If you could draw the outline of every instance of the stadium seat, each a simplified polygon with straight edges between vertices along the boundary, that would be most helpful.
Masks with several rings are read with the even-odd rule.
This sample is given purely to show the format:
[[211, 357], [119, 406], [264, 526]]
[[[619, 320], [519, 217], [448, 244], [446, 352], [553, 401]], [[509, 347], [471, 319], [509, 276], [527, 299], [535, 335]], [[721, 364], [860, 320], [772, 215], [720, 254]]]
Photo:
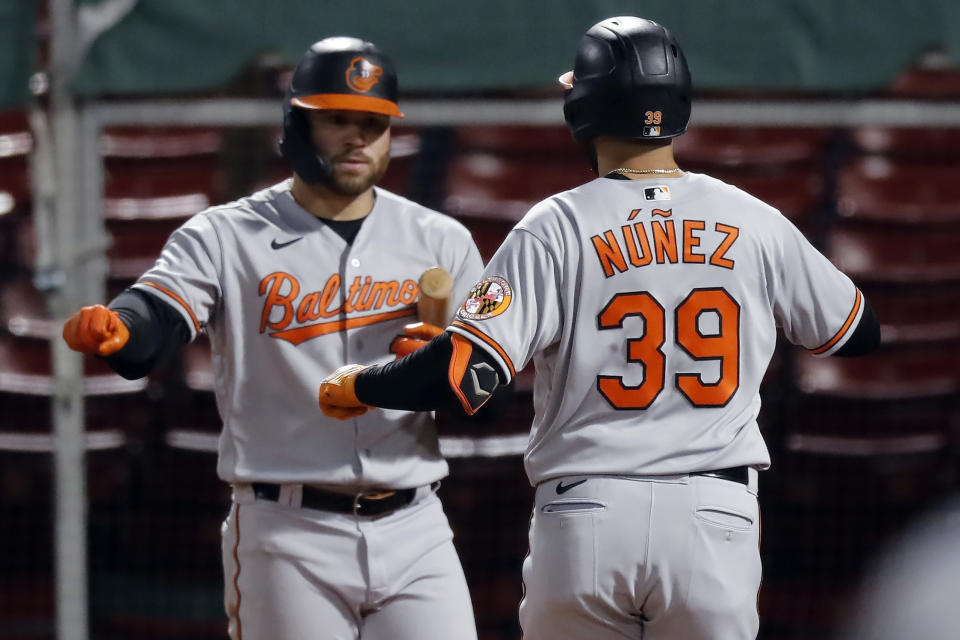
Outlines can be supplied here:
[[[54, 383], [51, 358], [50, 343], [45, 340], [20, 338], [0, 334], [0, 392], [47, 396], [51, 395]], [[101, 359], [94, 357], [85, 357], [83, 362], [84, 368], [84, 393], [88, 396], [119, 395], [143, 391], [147, 385], [147, 380], [130, 381], [119, 376]]]
[[831, 134], [830, 130], [795, 127], [744, 127], [690, 126], [686, 132], [675, 140], [675, 153], [680, 166], [708, 173], [712, 170], [727, 167], [764, 167], [792, 165], [819, 166]]
[[201, 334], [192, 342], [183, 346], [183, 359], [184, 381], [188, 388], [196, 391], [211, 392], [214, 388], [214, 384], [211, 349], [208, 336]]
[[50, 318], [43, 294], [36, 289], [28, 277], [22, 275], [0, 281], [0, 328], [14, 336], [47, 339], [59, 335], [60, 329]]
[[[960, 389], [960, 342], [885, 345], [875, 354], [854, 358], [817, 358], [799, 353], [794, 360], [795, 389], [786, 402], [784, 434], [774, 446], [787, 465], [822, 467], [834, 473], [848, 473], [841, 468], [833, 469], [836, 460], [844, 460], [877, 483], [875, 493], [887, 492], [886, 497], [874, 496], [866, 499], [901, 503], [923, 497], [923, 491], [943, 490], [950, 484], [948, 459], [960, 429], [960, 404], [957, 400]], [[805, 476], [805, 480], [790, 485], [798, 500], [805, 495], [812, 504], [832, 490], [825, 479]]]
[[860, 287], [866, 299], [875, 311], [881, 325], [882, 340], [886, 344], [910, 342], [945, 341], [960, 339], [960, 282], [930, 283], [908, 282], [899, 284], [865, 284]]
[[787, 168], [775, 170], [745, 170], [737, 168], [718, 168], [709, 170], [708, 174], [743, 190], [775, 208], [806, 232], [811, 230], [817, 213], [824, 207], [824, 178], [817, 168]]
[[120, 221], [116, 220], [109, 223], [107, 229], [110, 236], [110, 245], [106, 253], [108, 261], [108, 276], [117, 283], [130, 284], [154, 265], [171, 233], [183, 223], [183, 219], [159, 219], [153, 220], [133, 219]]
[[104, 200], [104, 216], [106, 220], [157, 219], [185, 219], [206, 208], [221, 201], [221, 172], [216, 158], [200, 157], [157, 161], [125, 161], [106, 164]]
[[378, 186], [399, 195], [407, 195], [411, 193], [412, 183], [415, 178], [421, 156], [421, 138], [419, 132], [414, 129], [399, 127], [393, 127], [391, 133], [391, 150], [389, 167], [383, 178], [379, 181]]
[[[0, 572], [4, 577], [0, 582], [0, 618], [3, 622], [4, 629], [19, 640], [49, 640], [55, 636], [55, 623], [56, 617], [55, 600], [56, 586], [54, 582], [52, 567], [46, 566], [26, 575], [17, 575], [8, 571], [6, 567], [0, 567]], [[17, 513], [5, 511], [5, 520], [9, 523], [5, 529], [15, 528], [21, 535], [29, 538], [31, 546], [43, 551], [49, 557], [49, 550], [52, 543], [47, 532], [52, 531], [52, 524], [49, 520], [38, 521]], [[5, 556], [22, 559], [20, 551], [13, 546], [14, 542], [4, 543]]]
[[928, 60], [921, 59], [917, 65], [903, 71], [883, 93], [888, 97], [935, 100], [940, 99], [953, 99], [960, 98], [960, 71], [955, 64], [948, 65], [937, 55], [930, 55]]
[[219, 129], [203, 127], [149, 127], [118, 126], [105, 128], [100, 137], [105, 170], [104, 217], [109, 220], [186, 218], [221, 200], [223, 176], [218, 157], [223, 145], [223, 134]]
[[837, 397], [875, 399], [902, 399], [948, 395], [960, 392], [960, 342], [928, 342], [913, 344], [885, 345], [872, 354], [853, 358], [837, 357], [817, 357], [799, 352], [794, 359], [793, 381], [802, 394], [823, 394]]
[[0, 219], [16, 211], [25, 209], [31, 198], [31, 188], [29, 178], [28, 157], [33, 148], [33, 138], [25, 111], [16, 110], [0, 111]]
[[897, 283], [904, 284], [924, 282], [957, 283], [960, 279], [960, 254], [958, 250], [960, 235], [960, 225], [943, 225], [937, 226], [913, 224], [898, 225], [890, 223], [876, 224], [858, 224], [846, 223], [836, 225], [827, 232], [825, 253], [838, 267], [859, 283]]
[[521, 567], [528, 548], [527, 533], [533, 501], [533, 489], [526, 478], [520, 456], [514, 455], [491, 458], [463, 458], [450, 460], [450, 475], [443, 480], [438, 494], [443, 501], [454, 535], [454, 543], [460, 556], [475, 607], [484, 613], [478, 624], [481, 636], [492, 638], [518, 638], [517, 611], [522, 593]]
[[565, 126], [482, 125], [457, 127], [453, 131], [455, 149], [458, 153], [481, 151], [503, 155], [522, 155], [552, 158], [565, 155], [584, 163], [586, 156]]
[[107, 159], [125, 159], [136, 160], [182, 158], [216, 155], [222, 150], [223, 136], [220, 129], [207, 127], [179, 127], [111, 126], [103, 128], [100, 138], [101, 154]]
[[853, 128], [849, 133], [855, 151], [860, 154], [882, 156], [893, 159], [909, 159], [927, 163], [960, 160], [960, 128], [934, 127], [899, 127], [865, 126]]
[[97, 637], [123, 638], [132, 637], [153, 639], [180, 638], [197, 640], [219, 637], [225, 633], [226, 621], [222, 603], [222, 578], [220, 546], [220, 528], [230, 503], [230, 487], [216, 477], [216, 457], [207, 452], [187, 451], [161, 446], [144, 455], [130, 502], [117, 510], [93, 509], [91, 515], [91, 627], [97, 630]]
[[455, 156], [449, 165], [445, 188], [444, 211], [458, 217], [488, 218], [512, 222], [518, 221], [532, 205], [553, 194], [573, 188], [592, 180], [594, 176], [585, 162], [579, 158], [563, 156], [538, 157], [500, 155], [487, 152], [472, 152]]
[[475, 151], [452, 157], [449, 165], [444, 190], [446, 194], [441, 210], [461, 220], [471, 231], [485, 262], [489, 259], [513, 226], [534, 204], [551, 195], [580, 185], [594, 178], [587, 164], [578, 156], [501, 155], [483, 151]]
[[879, 157], [865, 157], [841, 169], [838, 179], [837, 194], [837, 209], [841, 217], [860, 220], [886, 221], [898, 223], [919, 223], [960, 222], [960, 182], [957, 178], [957, 162], [946, 162], [937, 164], [913, 161], [896, 161]]

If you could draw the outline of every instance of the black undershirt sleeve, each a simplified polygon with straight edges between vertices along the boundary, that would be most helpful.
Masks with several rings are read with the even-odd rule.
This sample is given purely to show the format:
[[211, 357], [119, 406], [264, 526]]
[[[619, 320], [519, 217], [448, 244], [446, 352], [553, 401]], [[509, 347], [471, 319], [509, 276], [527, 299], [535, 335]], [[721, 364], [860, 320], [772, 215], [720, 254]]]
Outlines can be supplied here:
[[871, 306], [864, 299], [864, 309], [859, 322], [854, 332], [844, 345], [832, 355], [842, 357], [850, 357], [864, 355], [874, 351], [878, 348], [881, 342], [881, 331], [879, 322]]
[[156, 297], [133, 289], [126, 289], [109, 303], [109, 308], [115, 311], [129, 330], [130, 338], [122, 349], [104, 359], [121, 376], [130, 380], [144, 377], [182, 345], [189, 341], [190, 333], [182, 316], [170, 305]]
[[[378, 407], [414, 411], [446, 411], [462, 416], [466, 415], [448, 380], [448, 370], [453, 348], [450, 334], [445, 332], [423, 347], [405, 357], [383, 365], [369, 368], [360, 373], [355, 382], [355, 392], [361, 402]], [[490, 399], [470, 420], [483, 422], [491, 421], [503, 413], [513, 394], [513, 383], [506, 385], [501, 384]], [[479, 351], [493, 369], [498, 370], [494, 360], [483, 351]]]

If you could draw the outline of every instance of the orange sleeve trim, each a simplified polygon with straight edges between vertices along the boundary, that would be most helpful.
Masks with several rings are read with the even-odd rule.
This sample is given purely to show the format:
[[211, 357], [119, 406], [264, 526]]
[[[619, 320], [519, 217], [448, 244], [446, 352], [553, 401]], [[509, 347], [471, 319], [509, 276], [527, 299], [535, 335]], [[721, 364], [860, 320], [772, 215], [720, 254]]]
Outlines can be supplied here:
[[511, 360], [501, 346], [488, 336], [479, 330], [474, 328], [459, 321], [453, 321], [453, 325], [466, 331], [480, 339], [493, 349], [503, 359], [509, 370], [511, 377], [515, 377], [516, 373], [515, 368]]
[[452, 334], [452, 342], [453, 350], [448, 370], [448, 379], [451, 389], [457, 397], [464, 411], [469, 415], [474, 415], [478, 409], [474, 409], [462, 391], [460, 385], [466, 372], [473, 349], [472, 343], [458, 334]]
[[862, 302], [862, 294], [857, 287], [854, 306], [844, 324], [838, 332], [825, 344], [818, 348], [811, 350], [812, 354], [817, 355], [825, 352], [834, 346], [837, 342], [843, 338], [850, 329], [860, 309]]
[[164, 293], [176, 301], [187, 311], [193, 323], [197, 334], [202, 330], [196, 316], [191, 308], [180, 296], [160, 285], [147, 281], [142, 281], [138, 284], [141, 284], [153, 287]]

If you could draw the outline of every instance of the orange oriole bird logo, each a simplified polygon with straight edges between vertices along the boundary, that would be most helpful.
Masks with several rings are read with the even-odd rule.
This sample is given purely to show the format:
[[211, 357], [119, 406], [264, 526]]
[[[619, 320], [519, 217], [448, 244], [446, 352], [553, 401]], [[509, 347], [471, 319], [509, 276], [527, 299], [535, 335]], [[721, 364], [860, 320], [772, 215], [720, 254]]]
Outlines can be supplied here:
[[360, 93], [364, 93], [370, 90], [379, 80], [384, 70], [379, 66], [374, 64], [362, 57], [359, 56], [352, 59], [345, 74], [347, 85], [353, 90]]

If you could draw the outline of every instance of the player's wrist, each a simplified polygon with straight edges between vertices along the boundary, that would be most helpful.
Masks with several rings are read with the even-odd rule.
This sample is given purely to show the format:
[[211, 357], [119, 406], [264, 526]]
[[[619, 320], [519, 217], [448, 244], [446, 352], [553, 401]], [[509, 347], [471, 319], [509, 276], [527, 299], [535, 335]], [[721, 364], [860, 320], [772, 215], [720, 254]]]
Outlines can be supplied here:
[[353, 388], [354, 394], [358, 401], [366, 406], [376, 406], [374, 397], [369, 394], [369, 390], [376, 387], [368, 383], [376, 376], [376, 371], [380, 369], [379, 365], [373, 365], [365, 368], [356, 375]]

